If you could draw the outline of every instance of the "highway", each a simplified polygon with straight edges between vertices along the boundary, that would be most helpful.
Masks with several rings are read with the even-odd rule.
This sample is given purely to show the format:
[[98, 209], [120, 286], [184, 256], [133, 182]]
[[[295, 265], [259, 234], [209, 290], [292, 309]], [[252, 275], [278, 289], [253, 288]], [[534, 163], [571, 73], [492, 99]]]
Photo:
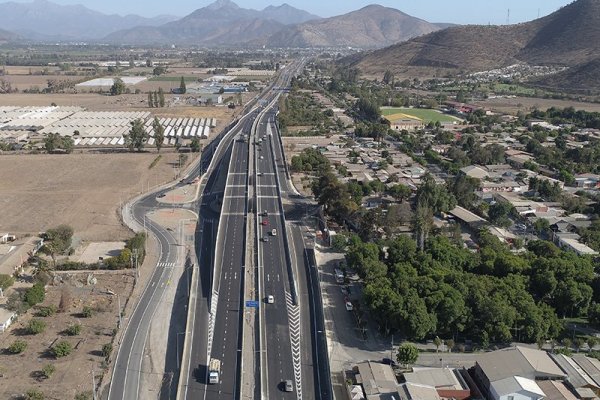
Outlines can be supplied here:
[[[288, 262], [284, 240], [286, 232], [280, 201], [276, 171], [276, 164], [271, 147], [272, 137], [260, 118], [254, 144], [261, 140], [261, 144], [255, 144], [256, 168], [256, 185], [258, 221], [257, 229], [259, 252], [259, 274], [261, 281], [262, 308], [261, 309], [262, 323], [261, 330], [263, 359], [261, 372], [265, 375], [263, 393], [269, 399], [288, 399], [297, 398], [302, 391], [299, 359], [294, 362], [293, 353], [300, 354], [298, 326], [300, 322], [295, 297], [294, 277], [288, 273]], [[286, 393], [281, 390], [284, 380], [293, 380], [295, 391]], [[274, 304], [268, 304], [265, 299], [270, 295], [274, 297]], [[293, 336], [295, 349], [292, 349], [292, 325], [296, 328]], [[272, 234], [275, 229], [276, 235]]]

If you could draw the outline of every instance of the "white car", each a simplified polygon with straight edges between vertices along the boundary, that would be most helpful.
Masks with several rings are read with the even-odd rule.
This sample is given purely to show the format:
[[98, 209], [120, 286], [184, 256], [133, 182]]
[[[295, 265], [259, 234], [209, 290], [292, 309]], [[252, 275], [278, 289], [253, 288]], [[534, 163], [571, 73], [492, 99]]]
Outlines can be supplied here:
[[274, 296], [272, 295], [268, 295], [267, 299], [267, 303], [269, 304], [273, 304], [274, 302]]
[[272, 229], [271, 234], [273, 236], [277, 236], [277, 231], [276, 229]]
[[353, 305], [350, 301], [346, 301], [345, 306], [347, 311], [353, 311]]

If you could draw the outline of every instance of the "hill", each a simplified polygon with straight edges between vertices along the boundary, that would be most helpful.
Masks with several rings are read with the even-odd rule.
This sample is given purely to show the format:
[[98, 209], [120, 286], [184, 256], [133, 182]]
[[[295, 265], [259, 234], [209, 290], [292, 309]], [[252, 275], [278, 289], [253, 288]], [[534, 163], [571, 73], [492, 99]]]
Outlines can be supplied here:
[[0, 3], [0, 15], [2, 15], [2, 28], [22, 35], [27, 38], [38, 40], [89, 40], [101, 38], [115, 31], [141, 25], [159, 25], [176, 19], [176, 17], [168, 16], [162, 16], [154, 18], [146, 18], [135, 15], [120, 16], [104, 14], [87, 8], [81, 5], [60, 5], [44, 0], [34, 0], [33, 2], [27, 3], [8, 2]]
[[206, 45], [231, 45], [242, 44], [267, 37], [281, 30], [287, 24], [314, 18], [319, 18], [306, 12], [292, 7], [286, 4], [278, 7], [268, 7], [261, 11], [243, 8], [229, 0], [218, 0], [208, 6], [196, 10], [184, 18], [156, 27], [137, 27], [132, 29], [116, 32], [106, 37], [105, 41], [115, 43], [138, 44], [163, 43], [178, 43], [185, 44], [190, 43]]
[[399, 71], [407, 67], [427, 67], [444, 68], [456, 71], [478, 71], [497, 68], [520, 62], [541, 65], [554, 65], [575, 66], [592, 60], [600, 52], [600, 0], [578, 0], [547, 16], [527, 23], [504, 26], [480, 26], [476, 25], [452, 27], [383, 49], [346, 60], [348, 64], [355, 66], [368, 74], [381, 74], [387, 69]]
[[371, 5], [358, 10], [339, 16], [311, 21], [301, 24], [285, 28], [268, 39], [265, 44], [270, 47], [341, 47], [378, 48], [409, 39], [439, 30], [439, 27], [426, 21], [410, 16], [395, 9], [376, 5]]
[[0, 43], [5, 43], [14, 41], [20, 39], [19, 35], [17, 35], [11, 32], [7, 31], [3, 29], [0, 29]]
[[544, 88], [555, 89], [569, 88], [573, 90], [596, 93], [600, 92], [600, 88], [598, 84], [600, 81], [600, 57], [591, 61], [568, 69], [560, 73], [541, 78], [530, 83], [535, 86], [539, 86]]

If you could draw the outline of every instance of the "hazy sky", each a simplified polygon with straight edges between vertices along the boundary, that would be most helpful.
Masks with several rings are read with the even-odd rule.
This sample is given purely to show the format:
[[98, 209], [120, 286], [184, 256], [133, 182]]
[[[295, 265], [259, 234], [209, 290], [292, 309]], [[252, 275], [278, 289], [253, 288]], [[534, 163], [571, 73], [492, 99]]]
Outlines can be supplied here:
[[[516, 23], [535, 19], [539, 15], [544, 16], [573, 1], [571, 0], [416, 0], [280, 0], [233, 0], [241, 7], [248, 8], [261, 9], [269, 5], [278, 5], [284, 2], [324, 17], [342, 14], [375, 3], [395, 8], [414, 16], [433, 22], [447, 22], [463, 24], [471, 23], [478, 24], [504, 24], [507, 20], [507, 13], [510, 8], [510, 23]], [[152, 16], [160, 14], [167, 14], [183, 16], [196, 9], [210, 4], [213, 0], [177, 0], [173, 2], [160, 0], [129, 1], [117, 0], [49, 0], [61, 4], [82, 4], [88, 7], [102, 12], [124, 14], [133, 13], [145, 16]]]

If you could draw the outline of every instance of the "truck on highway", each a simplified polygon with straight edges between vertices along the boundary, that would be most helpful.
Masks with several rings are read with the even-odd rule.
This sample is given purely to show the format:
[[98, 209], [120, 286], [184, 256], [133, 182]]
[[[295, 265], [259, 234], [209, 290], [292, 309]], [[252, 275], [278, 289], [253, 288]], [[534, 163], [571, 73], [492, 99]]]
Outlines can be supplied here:
[[219, 379], [220, 373], [221, 363], [219, 359], [212, 358], [210, 361], [209, 366], [209, 384], [215, 384], [219, 383]]

